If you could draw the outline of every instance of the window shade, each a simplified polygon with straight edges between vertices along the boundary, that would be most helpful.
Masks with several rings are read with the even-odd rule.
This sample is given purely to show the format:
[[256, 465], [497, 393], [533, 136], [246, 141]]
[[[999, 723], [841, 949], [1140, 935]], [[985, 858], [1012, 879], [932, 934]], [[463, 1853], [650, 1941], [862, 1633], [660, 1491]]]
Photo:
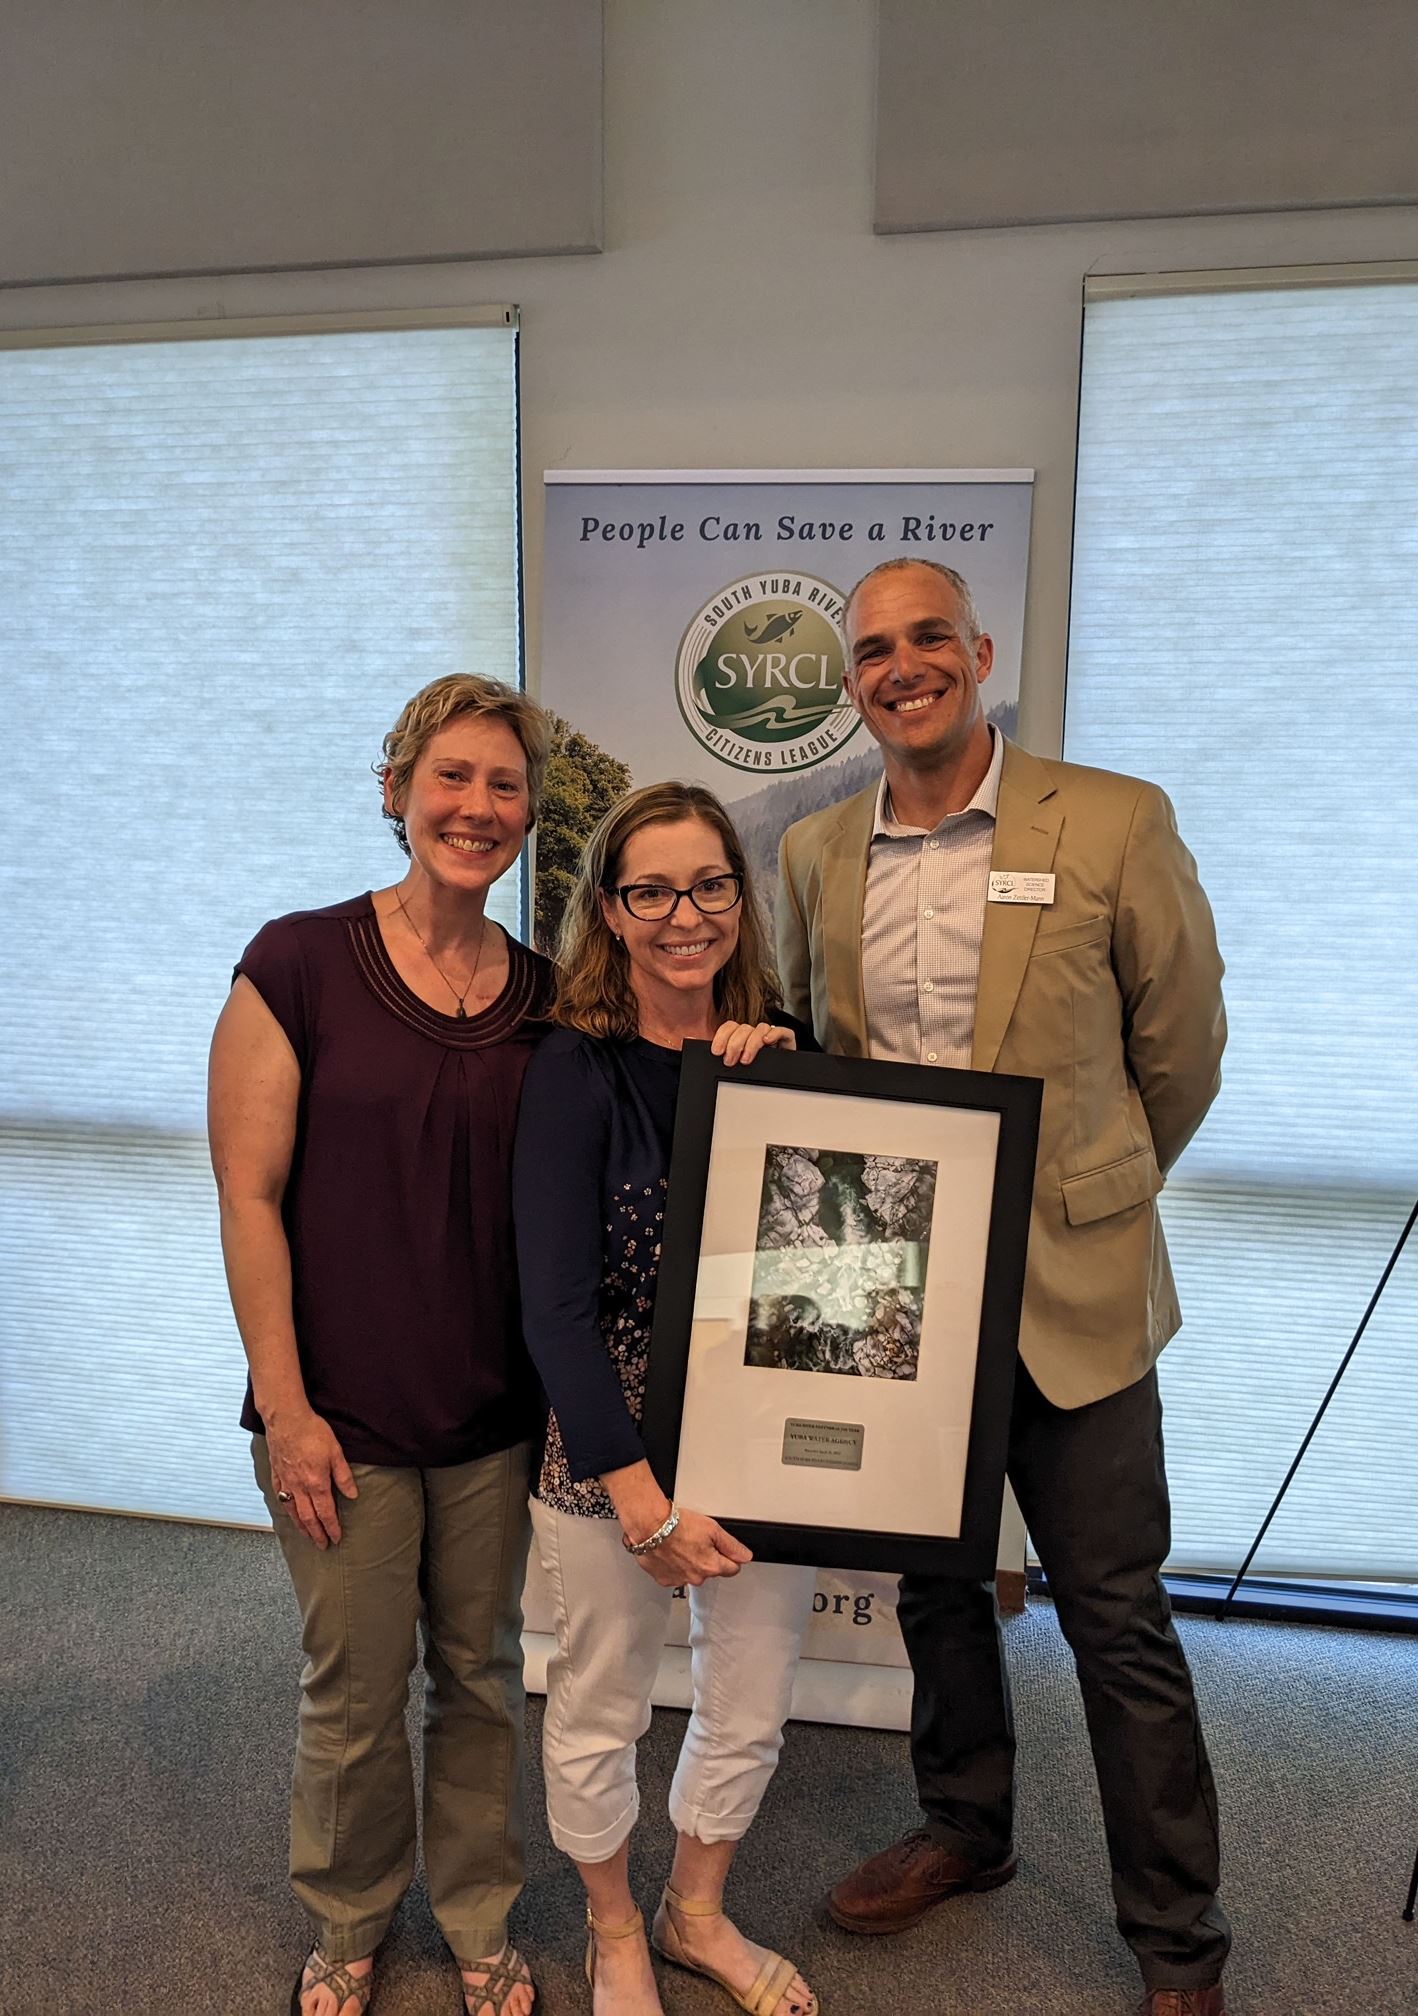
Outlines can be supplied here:
[[[503, 328], [428, 328], [0, 350], [0, 663], [12, 776], [0, 806], [9, 951], [0, 978], [0, 1495], [216, 1519], [264, 1519], [236, 1421], [245, 1369], [223, 1282], [204, 1126], [206, 1050], [237, 956], [267, 917], [340, 900], [397, 879], [404, 868], [369, 768], [404, 701], [427, 680], [458, 669], [519, 681], [515, 333]], [[517, 932], [521, 892], [514, 874], [495, 891], [490, 913]]]
[[[1257, 286], [1091, 300], [1086, 308], [1066, 731], [1067, 757], [1156, 779], [1170, 794], [1217, 914], [1231, 1027], [1221, 1098], [1163, 1194], [1162, 1211], [1178, 1277], [1185, 1327], [1162, 1361], [1178, 1567], [1225, 1570], [1239, 1564], [1339, 1363], [1418, 1190], [1418, 790], [1418, 600], [1418, 284]], [[1418, 1469], [1405, 1423], [1418, 1360], [1418, 1251], [1408, 1251], [1392, 1278], [1360, 1350], [1256, 1562], [1256, 1572], [1364, 1579], [1418, 1579]]]

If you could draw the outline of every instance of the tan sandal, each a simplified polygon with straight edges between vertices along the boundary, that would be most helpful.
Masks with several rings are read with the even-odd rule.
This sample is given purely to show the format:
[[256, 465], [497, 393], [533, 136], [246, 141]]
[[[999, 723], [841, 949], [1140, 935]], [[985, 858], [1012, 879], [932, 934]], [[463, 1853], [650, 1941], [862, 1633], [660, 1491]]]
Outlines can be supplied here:
[[588, 1939], [585, 1963], [585, 1971], [588, 1982], [594, 1989], [594, 1972], [597, 1935], [605, 1939], [623, 1939], [644, 1933], [643, 1915], [637, 1909], [629, 1919], [618, 1925], [612, 1925], [596, 1918], [588, 1904], [586, 1914], [588, 1929]]
[[302, 2016], [302, 2000], [318, 1987], [324, 1986], [337, 1996], [337, 2011], [342, 2012], [349, 1999], [356, 2000], [361, 2016], [366, 2016], [373, 1990], [373, 1970], [361, 1977], [350, 1976], [347, 1964], [332, 1962], [316, 1944], [303, 1964], [296, 1978], [291, 1997], [291, 2016]]
[[[521, 1985], [532, 1989], [534, 2010], [537, 1999], [537, 1991], [526, 1961], [509, 1938], [499, 1953], [491, 1958], [464, 1959], [454, 1954], [455, 1963], [459, 1969], [465, 2012], [479, 2012], [489, 2004], [497, 2016], [501, 2016], [513, 1991]], [[462, 1977], [464, 1972], [486, 1972], [486, 1981], [471, 1989]]]
[[[686, 1916], [711, 1917], [723, 1915], [721, 1905], [685, 1898], [667, 1883], [655, 1918], [652, 1939], [656, 1951], [676, 1965], [710, 1979], [723, 1988], [748, 2016], [777, 2016], [794, 2008], [784, 2000], [788, 1988], [799, 1971], [793, 1962], [774, 1952], [767, 1952], [759, 1972], [747, 1994], [741, 1994], [723, 1975], [689, 1957], [673, 1920], [672, 1909]], [[816, 1994], [809, 1987], [807, 2003], [800, 2008], [799, 2016], [819, 2016], [820, 2005]]]

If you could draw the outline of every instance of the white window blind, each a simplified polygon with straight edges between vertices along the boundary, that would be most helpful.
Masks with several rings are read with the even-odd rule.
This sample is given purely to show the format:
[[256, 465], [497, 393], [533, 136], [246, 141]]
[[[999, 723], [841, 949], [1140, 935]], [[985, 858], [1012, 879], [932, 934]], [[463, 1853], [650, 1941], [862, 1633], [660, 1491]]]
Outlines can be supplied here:
[[[427, 680], [458, 669], [519, 681], [515, 331], [500, 325], [344, 331], [0, 349], [0, 669], [11, 777], [0, 799], [1, 863], [9, 953], [0, 971], [0, 1496], [220, 1519], [265, 1519], [237, 1423], [245, 1367], [224, 1287], [204, 1130], [205, 1054], [236, 956], [267, 917], [342, 900], [398, 878], [404, 867], [369, 768], [404, 701]], [[518, 931], [521, 890], [510, 875], [495, 893], [491, 912]]]
[[[1227, 1569], [1239, 1564], [1338, 1365], [1418, 1190], [1418, 378], [1418, 284], [1258, 284], [1237, 289], [1091, 297], [1086, 305], [1066, 736], [1067, 757], [1156, 779], [1170, 794], [1217, 914], [1231, 1028], [1221, 1097], [1162, 1198], [1185, 1322], [1161, 1369], [1175, 1515], [1174, 1568]], [[1366, 1336], [1255, 1564], [1256, 1573], [1418, 1581], [1418, 1468], [1409, 1421], [1418, 1363], [1418, 1248], [1410, 1248], [1391, 1279]]]

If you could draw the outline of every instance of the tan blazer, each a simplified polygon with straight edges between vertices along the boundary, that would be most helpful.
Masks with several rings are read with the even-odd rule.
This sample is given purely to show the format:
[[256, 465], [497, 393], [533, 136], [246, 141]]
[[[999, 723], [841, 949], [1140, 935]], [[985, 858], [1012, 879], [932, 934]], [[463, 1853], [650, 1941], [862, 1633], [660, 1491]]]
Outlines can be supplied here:
[[[1071, 1409], [1124, 1389], [1148, 1370], [1181, 1321], [1155, 1198], [1217, 1094], [1225, 1032], [1220, 961], [1211, 911], [1166, 795], [1156, 786], [1117, 774], [1039, 758], [1006, 743], [993, 852], [994, 869], [1056, 874], [1052, 906], [985, 904], [972, 1067], [1040, 1077], [1045, 1084], [1020, 1343], [1024, 1363], [1049, 1400]], [[777, 916], [778, 962], [789, 1012], [807, 1021], [829, 1053], [868, 1055], [861, 958], [864, 896], [876, 791], [873, 787], [793, 824], [782, 839]]]

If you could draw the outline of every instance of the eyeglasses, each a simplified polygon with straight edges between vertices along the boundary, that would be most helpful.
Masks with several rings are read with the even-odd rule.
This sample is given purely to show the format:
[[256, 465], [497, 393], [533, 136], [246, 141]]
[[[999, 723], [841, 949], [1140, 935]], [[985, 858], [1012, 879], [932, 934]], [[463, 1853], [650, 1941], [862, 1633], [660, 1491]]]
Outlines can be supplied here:
[[710, 915], [729, 912], [741, 901], [744, 877], [736, 873], [703, 878], [686, 889], [677, 889], [661, 883], [647, 882], [616, 887], [613, 892], [631, 915], [643, 921], [662, 921], [671, 916], [682, 897], [687, 897], [701, 914]]

